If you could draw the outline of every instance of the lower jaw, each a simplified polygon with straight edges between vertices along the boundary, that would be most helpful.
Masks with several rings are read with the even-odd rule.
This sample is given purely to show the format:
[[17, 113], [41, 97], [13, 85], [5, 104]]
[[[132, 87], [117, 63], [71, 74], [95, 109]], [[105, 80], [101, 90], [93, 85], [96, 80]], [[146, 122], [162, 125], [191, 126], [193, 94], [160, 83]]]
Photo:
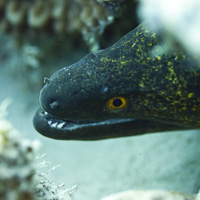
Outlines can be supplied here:
[[180, 130], [187, 129], [175, 125], [162, 123], [155, 121], [132, 119], [112, 119], [101, 121], [80, 121], [64, 120], [55, 118], [47, 113], [43, 109], [39, 109], [36, 113], [34, 117], [33, 122], [35, 128], [38, 132], [47, 137], [60, 140], [97, 140], [121, 137], [131, 136], [144, 134], [149, 133], [164, 132], [169, 131]]
[[65, 120], [53, 117], [54, 116], [49, 115], [46, 111], [42, 110], [40, 111], [40, 115], [44, 117], [44, 119], [48, 124], [51, 128], [61, 130], [66, 130], [71, 131], [75, 129], [78, 129], [86, 127], [95, 126], [107, 125], [123, 123], [128, 122], [134, 121], [134, 119], [117, 119], [99, 120], [79, 120]]

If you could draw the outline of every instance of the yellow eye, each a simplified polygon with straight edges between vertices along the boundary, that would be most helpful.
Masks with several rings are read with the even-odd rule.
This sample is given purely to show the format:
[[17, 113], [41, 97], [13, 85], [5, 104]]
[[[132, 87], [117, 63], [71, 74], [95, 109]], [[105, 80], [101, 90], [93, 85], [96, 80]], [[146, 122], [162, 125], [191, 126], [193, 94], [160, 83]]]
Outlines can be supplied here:
[[124, 108], [125, 106], [126, 108], [127, 102], [127, 101], [124, 97], [120, 96], [116, 96], [118, 97], [114, 97], [108, 100], [107, 103], [108, 108], [115, 110], [120, 110]]

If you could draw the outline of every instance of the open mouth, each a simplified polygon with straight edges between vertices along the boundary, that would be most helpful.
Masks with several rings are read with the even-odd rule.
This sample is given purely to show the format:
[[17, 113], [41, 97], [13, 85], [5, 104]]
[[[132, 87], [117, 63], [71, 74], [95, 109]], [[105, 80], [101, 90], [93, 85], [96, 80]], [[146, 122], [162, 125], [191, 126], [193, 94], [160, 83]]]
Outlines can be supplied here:
[[109, 125], [121, 123], [134, 121], [134, 119], [117, 119], [99, 120], [66, 120], [60, 119], [50, 115], [45, 111], [44, 110], [40, 110], [39, 114], [48, 125], [50, 128], [60, 130], [68, 130], [68, 131], [81, 128], [93, 126]]
[[35, 128], [38, 132], [47, 137], [60, 140], [96, 140], [113, 138], [145, 134], [148, 133], [163, 132], [177, 130], [182, 130], [186, 128], [184, 128], [172, 123], [163, 123], [162, 121], [158, 121], [142, 119], [118, 119], [96, 120], [68, 120], [57, 118], [49, 114], [41, 108], [39, 108], [34, 117], [33, 122]]

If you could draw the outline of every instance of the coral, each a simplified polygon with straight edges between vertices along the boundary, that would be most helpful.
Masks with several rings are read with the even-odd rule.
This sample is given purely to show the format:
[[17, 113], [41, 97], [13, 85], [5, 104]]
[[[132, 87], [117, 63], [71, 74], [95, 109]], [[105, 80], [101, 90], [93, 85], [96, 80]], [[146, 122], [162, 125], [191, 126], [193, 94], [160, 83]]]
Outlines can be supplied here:
[[200, 18], [200, 0], [175, 0], [177, 1], [169, 0], [162, 0], [164, 1], [156, 0], [148, 0], [150, 1], [141, 0], [138, 12], [142, 20], [148, 20], [152, 26], [155, 31], [161, 31], [166, 39], [168, 43], [170, 43], [174, 46], [180, 45], [182, 47], [191, 54], [199, 58], [200, 54], [200, 28], [199, 24]]
[[71, 33], [75, 31], [81, 32], [85, 41], [89, 44], [91, 48], [95, 49], [99, 48], [98, 47], [97, 37], [102, 34], [105, 28], [108, 24], [112, 23], [115, 17], [119, 14], [120, 10], [120, 5], [124, 0], [111, 1], [99, 0], [56, 0], [58, 1], [51, 0], [45, 1], [35, 0], [31, 1], [15, 0], [1, 0], [0, 5], [0, 12], [2, 13], [0, 19], [1, 23], [0, 24], [1, 30], [4, 32], [10, 32], [15, 35], [21, 35], [21, 37], [32, 37], [30, 36], [36, 34], [43, 32], [59, 36], [66, 33]]
[[162, 190], [146, 190], [148, 191], [143, 190], [139, 190], [137, 191], [127, 191], [115, 194], [101, 199], [102, 200], [157, 200], [194, 200], [198, 200], [198, 196], [189, 194], [185, 194], [177, 192], [173, 192]]
[[[0, 199], [10, 200], [13, 199], [30, 200], [35, 199], [33, 191], [34, 191], [34, 169], [32, 160], [35, 158], [33, 152], [35, 148], [35, 143], [31, 144], [25, 141], [26, 140], [21, 141], [17, 139], [17, 132], [12, 126], [9, 122], [2, 118], [2, 114], [1, 112], [0, 125], [0, 162], [1, 160], [0, 169]], [[5, 108], [6, 103], [1, 105], [1, 111]]]
[[[36, 90], [40, 89], [43, 84], [42, 80], [44, 76], [50, 76], [54, 72], [64, 66], [72, 63], [78, 60], [86, 54], [88, 50], [93, 51], [100, 48], [105, 48], [112, 44], [135, 26], [132, 24], [133, 12], [135, 5], [134, 1], [118, 0], [48, 0], [44, 1], [36, 0], [0, 0], [0, 53], [1, 67], [6, 67], [12, 73], [19, 76], [22, 75], [27, 89]], [[14, 59], [15, 63], [11, 63]]]
[[[0, 199], [7, 200], [64, 200], [68, 200], [72, 199], [76, 186], [74, 186], [70, 189], [62, 190], [63, 184], [57, 185], [48, 179], [45, 173], [39, 173], [35, 165], [35, 154], [38, 147], [38, 142], [36, 141], [31, 142], [20, 137], [18, 131], [14, 129], [10, 123], [5, 118], [6, 112], [6, 108], [9, 104], [8, 99], [1, 104], [0, 109]], [[56, 167], [53, 167], [48, 173], [52, 171]], [[43, 164], [39, 163], [44, 166], [44, 161]]]
[[112, 44], [133, 28], [136, 26], [135, 21], [135, 14], [136, 4], [134, 1], [120, 0], [50, 0], [43, 1], [37, 0], [0, 0], [0, 53], [1, 67], [5, 67], [11, 73], [21, 77], [24, 82], [25, 87], [32, 90], [39, 90], [43, 84], [42, 80], [44, 76], [50, 76], [57, 70], [78, 60], [86, 54], [88, 50], [93, 51], [100, 48], [106, 48]]
[[[34, 192], [35, 198], [41, 200], [55, 200], [72, 200], [75, 192], [76, 192], [77, 188], [77, 185], [72, 186], [71, 189], [67, 189], [63, 190], [61, 188], [65, 185], [63, 184], [57, 185], [48, 179], [45, 174], [38, 173], [35, 175], [37, 181], [35, 185]], [[52, 170], [54, 169], [53, 167]]]

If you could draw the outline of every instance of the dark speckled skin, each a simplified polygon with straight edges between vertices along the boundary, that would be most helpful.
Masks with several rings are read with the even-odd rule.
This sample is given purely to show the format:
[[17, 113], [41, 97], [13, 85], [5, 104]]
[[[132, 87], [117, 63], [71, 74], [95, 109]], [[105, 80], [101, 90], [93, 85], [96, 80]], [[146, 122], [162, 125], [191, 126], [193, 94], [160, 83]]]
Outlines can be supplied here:
[[[200, 64], [194, 59], [179, 49], [180, 50], [169, 50], [164, 44], [158, 35], [150, 30], [147, 25], [143, 23], [135, 29], [126, 35], [119, 41], [109, 48], [88, 54], [83, 59], [76, 63], [60, 70], [55, 73], [41, 91], [40, 100], [42, 108], [53, 117], [64, 120], [75, 120], [77, 124], [85, 122], [106, 120], [107, 119], [135, 119], [131, 121], [121, 123], [87, 126], [71, 130], [63, 130], [49, 126], [42, 110], [39, 110], [34, 117], [34, 126], [40, 133], [48, 137], [59, 139], [68, 139], [89, 140], [102, 139], [114, 137], [119, 137], [174, 130], [193, 129], [200, 128], [200, 74], [199, 70]], [[128, 103], [126, 107], [119, 111], [113, 111], [106, 106], [106, 102], [111, 98], [116, 96], [122, 96], [126, 98]]]

